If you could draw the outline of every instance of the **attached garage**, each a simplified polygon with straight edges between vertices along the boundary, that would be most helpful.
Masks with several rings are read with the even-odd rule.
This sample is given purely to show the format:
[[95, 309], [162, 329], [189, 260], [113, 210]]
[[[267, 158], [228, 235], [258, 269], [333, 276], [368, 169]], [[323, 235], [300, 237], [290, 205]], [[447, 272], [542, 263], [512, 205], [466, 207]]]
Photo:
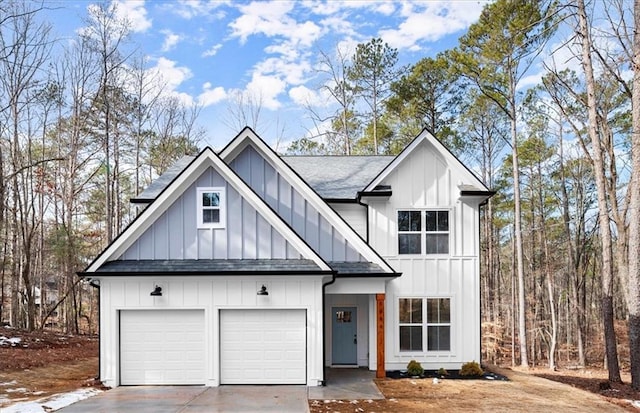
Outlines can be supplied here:
[[120, 385], [200, 385], [205, 383], [205, 327], [203, 310], [121, 310], [120, 315]]
[[295, 309], [233, 309], [235, 310], [220, 310], [220, 370], [221, 384], [306, 384], [306, 311]]

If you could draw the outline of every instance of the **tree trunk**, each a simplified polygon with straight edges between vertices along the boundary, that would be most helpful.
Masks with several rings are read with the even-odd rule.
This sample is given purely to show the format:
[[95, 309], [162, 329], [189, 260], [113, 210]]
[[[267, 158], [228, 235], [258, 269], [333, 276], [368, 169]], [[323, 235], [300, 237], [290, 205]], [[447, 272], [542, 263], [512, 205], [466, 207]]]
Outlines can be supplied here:
[[605, 339], [607, 366], [610, 382], [621, 382], [618, 359], [614, 326], [613, 291], [612, 239], [611, 235], [609, 211], [605, 178], [605, 167], [598, 127], [597, 112], [597, 105], [595, 93], [595, 82], [591, 57], [591, 41], [585, 8], [584, 0], [577, 0], [579, 26], [576, 33], [581, 40], [582, 52], [582, 64], [586, 79], [588, 116], [588, 131], [591, 141], [593, 154], [594, 172], [596, 178], [597, 198], [599, 211], [598, 218], [600, 233], [602, 261], [602, 272], [601, 276], [602, 290], [601, 297]]
[[631, 181], [629, 185], [631, 189], [629, 229], [628, 268], [628, 303], [629, 319], [628, 323], [632, 386], [633, 390], [640, 390], [640, 223], [640, 114], [640, 0], [634, 0], [634, 7], [633, 66], [634, 74], [632, 88], [632, 148], [631, 152], [632, 162]]

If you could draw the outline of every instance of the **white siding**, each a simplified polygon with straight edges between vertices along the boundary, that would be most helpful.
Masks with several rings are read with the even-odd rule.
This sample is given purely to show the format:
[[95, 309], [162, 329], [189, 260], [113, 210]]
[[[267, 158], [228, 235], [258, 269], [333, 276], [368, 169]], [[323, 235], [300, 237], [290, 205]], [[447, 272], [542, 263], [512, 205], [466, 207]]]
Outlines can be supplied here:
[[[393, 195], [387, 200], [370, 200], [368, 213], [370, 243], [401, 276], [388, 282], [386, 290], [385, 312], [386, 326], [385, 336], [386, 370], [404, 369], [411, 359], [419, 360], [427, 368], [459, 368], [462, 363], [480, 359], [479, 250], [479, 218], [477, 201], [460, 201], [458, 185], [466, 178], [458, 169], [449, 166], [428, 141], [423, 141], [381, 184], [391, 185]], [[400, 297], [433, 298], [451, 298], [451, 352], [399, 352], [398, 301]], [[450, 211], [450, 254], [443, 256], [413, 255], [398, 255], [397, 220], [397, 211], [404, 209], [441, 209]]]
[[367, 240], [367, 209], [364, 205], [349, 203], [332, 203], [330, 205], [364, 240]]
[[[199, 310], [204, 312], [205, 338], [205, 385], [216, 386], [220, 384], [220, 360], [219, 311], [226, 309], [297, 309], [306, 311], [306, 325], [307, 361], [306, 384], [316, 386], [323, 378], [322, 343], [323, 338], [322, 323], [322, 277], [318, 276], [259, 277], [254, 276], [218, 277], [211, 276], [193, 277], [100, 277], [101, 317], [100, 321], [101, 359], [101, 368], [100, 377], [106, 385], [113, 387], [121, 384], [118, 366], [119, 348], [118, 320], [120, 311], [135, 310]], [[155, 285], [161, 286], [163, 294], [160, 298], [149, 296]], [[263, 284], [268, 288], [269, 296], [258, 296], [256, 293]]]
[[[300, 254], [233, 188], [211, 167], [198, 178], [196, 183], [190, 186], [153, 224], [137, 241], [122, 254], [121, 259], [139, 260], [190, 259], [242, 259], [269, 258], [300, 258]], [[197, 205], [197, 187], [208, 187], [210, 186], [225, 186], [227, 197], [227, 220], [225, 228], [215, 229], [211, 228], [197, 229], [196, 217]]]

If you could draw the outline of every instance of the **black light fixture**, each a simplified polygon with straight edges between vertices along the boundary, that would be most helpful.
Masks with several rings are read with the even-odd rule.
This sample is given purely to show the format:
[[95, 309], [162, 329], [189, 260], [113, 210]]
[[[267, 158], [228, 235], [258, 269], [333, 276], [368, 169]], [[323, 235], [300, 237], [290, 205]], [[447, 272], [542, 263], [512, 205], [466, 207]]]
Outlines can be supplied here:
[[150, 296], [162, 296], [162, 287], [156, 285], [154, 289], [150, 294]]
[[269, 295], [268, 290], [267, 292], [267, 287], [264, 285], [262, 285], [261, 289], [257, 291], [257, 295], [261, 296], [265, 296]]

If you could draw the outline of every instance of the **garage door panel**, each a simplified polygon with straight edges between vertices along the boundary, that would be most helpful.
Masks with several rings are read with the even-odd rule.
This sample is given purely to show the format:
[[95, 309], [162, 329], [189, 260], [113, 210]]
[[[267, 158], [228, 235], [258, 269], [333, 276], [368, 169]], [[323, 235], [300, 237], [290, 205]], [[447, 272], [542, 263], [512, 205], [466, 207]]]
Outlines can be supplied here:
[[134, 385], [201, 384], [205, 383], [204, 310], [128, 310], [120, 312], [120, 349], [121, 385]]
[[306, 384], [306, 310], [224, 310], [220, 312], [221, 370], [221, 384]]

